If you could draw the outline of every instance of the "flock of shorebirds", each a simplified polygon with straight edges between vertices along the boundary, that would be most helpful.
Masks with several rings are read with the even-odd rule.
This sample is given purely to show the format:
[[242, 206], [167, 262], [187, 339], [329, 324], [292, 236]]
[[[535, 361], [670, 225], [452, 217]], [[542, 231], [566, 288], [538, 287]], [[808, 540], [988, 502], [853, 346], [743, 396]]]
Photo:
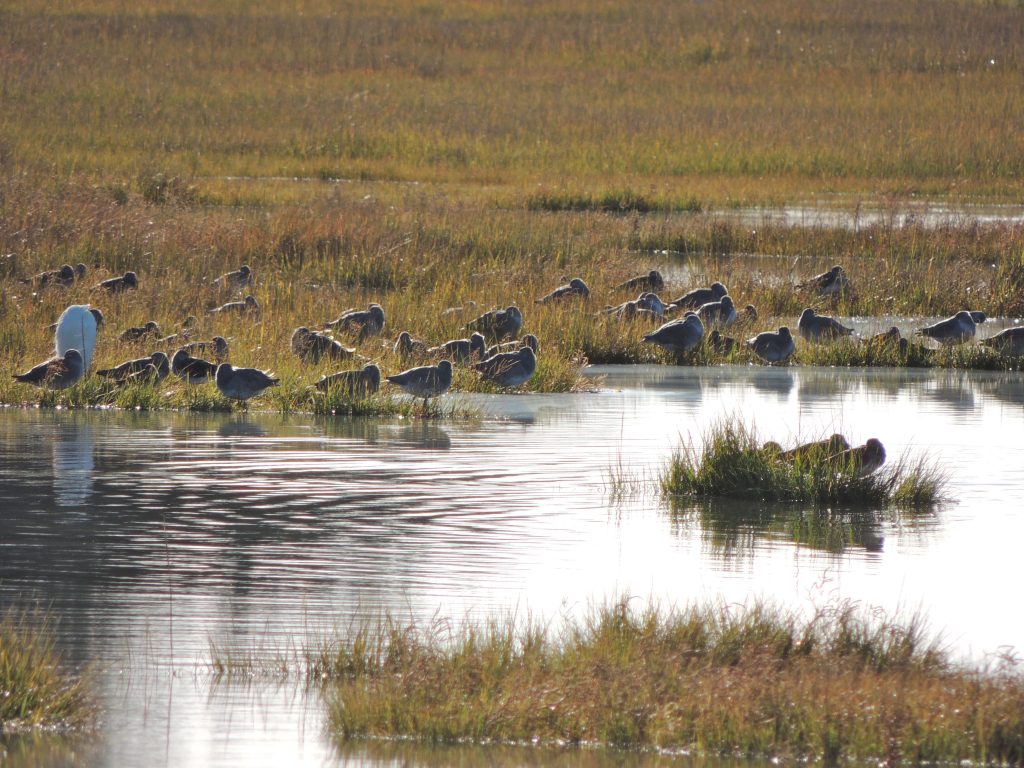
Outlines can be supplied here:
[[[447, 392], [452, 384], [453, 364], [468, 364], [483, 378], [501, 387], [519, 387], [535, 375], [539, 351], [538, 339], [530, 333], [519, 338], [524, 316], [517, 306], [483, 312], [465, 326], [470, 336], [431, 346], [402, 330], [394, 343], [393, 352], [404, 360], [439, 360], [434, 364], [416, 366], [384, 378], [415, 398], [429, 399]], [[725, 285], [718, 281], [667, 302], [658, 297], [666, 282], [656, 269], [621, 283], [615, 289], [640, 290], [638, 298], [600, 311], [621, 320], [646, 319], [662, 323], [641, 339], [678, 355], [707, 344], [718, 353], [729, 353], [740, 345], [722, 332], [754, 323], [758, 315], [752, 304], [739, 311]], [[151, 339], [165, 349], [177, 347], [170, 357], [163, 350], [95, 372], [118, 387], [134, 382], [159, 382], [171, 374], [192, 385], [212, 381], [225, 397], [244, 401], [260, 395], [280, 382], [272, 373], [255, 368], [236, 367], [227, 362], [230, 341], [221, 335], [202, 342], [191, 339], [197, 320], [191, 315], [172, 334], [162, 337], [159, 325], [153, 321], [121, 331], [119, 341], [140, 343]], [[71, 305], [51, 328], [55, 331], [55, 356], [14, 377], [21, 382], [56, 390], [71, 387], [85, 376], [90, 366], [98, 329], [104, 325], [103, 312], [88, 305]], [[359, 341], [382, 334], [386, 322], [383, 306], [374, 303], [364, 310], [349, 310], [317, 331], [305, 326], [293, 330], [290, 348], [304, 362], [363, 360], [331, 334], [345, 335]], [[845, 462], [866, 476], [886, 460], [883, 445], [875, 438], [853, 449], [840, 434], [786, 451], [772, 442], [764, 447], [784, 460], [817, 454], [829, 462]], [[378, 364], [369, 361], [360, 369], [344, 370], [323, 377], [313, 385], [319, 391], [341, 390], [352, 395], [376, 393], [383, 379]], [[985, 314], [967, 309], [915, 332], [946, 346], [971, 341]], [[767, 364], [785, 363], [795, 351], [794, 337], [787, 325], [747, 338], [744, 345]], [[803, 310], [796, 325], [800, 337], [819, 344], [851, 336], [854, 329], [809, 307]], [[818, 298], [839, 297], [853, 289], [841, 265], [795, 286]], [[21, 281], [36, 288], [67, 287], [85, 278], [86, 268], [81, 264], [44, 272]], [[1004, 354], [1024, 356], [1024, 327], [1011, 327], [981, 342]], [[590, 298], [590, 290], [582, 278], [574, 278], [538, 299], [538, 304]], [[213, 279], [213, 286], [240, 293], [253, 286], [253, 272], [247, 265]], [[206, 310], [210, 316], [241, 315], [260, 316], [260, 305], [252, 295]], [[132, 271], [96, 284], [92, 290], [120, 294], [138, 287], [138, 276]], [[906, 351], [910, 342], [894, 327], [865, 341]]]
[[[481, 314], [464, 326], [472, 335], [431, 346], [402, 330], [392, 349], [402, 360], [439, 360], [434, 364], [417, 366], [384, 378], [415, 398], [429, 399], [447, 392], [452, 384], [453, 364], [468, 364], [483, 378], [505, 388], [518, 387], [531, 379], [537, 368], [539, 342], [531, 333], [518, 338], [524, 320], [521, 310], [514, 305]], [[754, 324], [758, 314], [751, 304], [739, 311], [723, 282], [693, 290], [671, 301], [662, 301], [657, 292], [665, 288], [665, 280], [656, 269], [616, 285], [617, 290], [640, 290], [638, 298], [605, 308], [598, 313], [624, 320], [645, 319], [662, 323], [641, 339], [679, 356], [706, 344], [721, 354], [740, 347], [736, 339], [722, 333]], [[258, 396], [279, 382], [271, 373], [255, 368], [237, 368], [226, 361], [230, 341], [221, 335], [204, 342], [190, 339], [197, 320], [190, 315], [173, 334], [164, 337], [155, 321], [121, 331], [119, 340], [138, 343], [152, 338], [159, 347], [176, 350], [170, 356], [163, 350], [95, 372], [116, 384], [161, 380], [172, 373], [190, 385], [213, 381], [224, 396], [242, 401]], [[70, 306], [55, 325], [55, 356], [15, 377], [18, 381], [51, 389], [66, 389], [81, 380], [89, 369], [97, 330], [103, 323], [102, 312], [85, 304]], [[317, 330], [305, 326], [293, 330], [290, 349], [304, 362], [361, 360], [358, 354], [331, 334], [362, 340], [383, 333], [386, 312], [376, 302], [364, 310], [350, 310]], [[986, 315], [976, 310], [964, 310], [945, 320], [915, 331], [946, 346], [971, 341]], [[369, 394], [378, 390], [382, 377], [378, 364], [369, 361], [360, 369], [340, 371], [322, 378], [313, 386], [323, 392], [339, 388], [352, 394]], [[794, 337], [787, 325], [747, 338], [744, 345], [767, 364], [784, 364], [795, 351]], [[809, 307], [803, 310], [795, 327], [804, 340], [821, 343], [852, 336], [853, 329]], [[837, 298], [853, 290], [850, 280], [840, 265], [795, 286], [818, 298]], [[22, 281], [35, 287], [68, 286], [83, 279], [87, 269], [81, 264], [35, 275]], [[1011, 356], [1024, 354], [1024, 327], [1013, 327], [981, 342]], [[590, 298], [589, 286], [578, 276], [536, 300], [540, 304]], [[213, 286], [240, 294], [254, 285], [253, 272], [247, 265], [213, 279]], [[261, 307], [253, 295], [206, 310], [209, 316], [239, 315], [259, 317]], [[138, 287], [138, 275], [131, 271], [95, 285], [92, 290], [118, 294]], [[905, 352], [910, 342], [894, 327], [865, 341], [869, 344], [892, 345]]]

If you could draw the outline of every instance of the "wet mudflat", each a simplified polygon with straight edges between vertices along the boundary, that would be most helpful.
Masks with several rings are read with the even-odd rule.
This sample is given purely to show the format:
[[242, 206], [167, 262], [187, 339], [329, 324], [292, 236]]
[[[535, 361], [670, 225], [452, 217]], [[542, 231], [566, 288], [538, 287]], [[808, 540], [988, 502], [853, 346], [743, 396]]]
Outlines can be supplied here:
[[[402, 755], [363, 744], [340, 756], [324, 735], [319, 697], [299, 682], [216, 683], [207, 669], [210, 640], [251, 653], [276, 651], [383, 610], [411, 618], [475, 619], [515, 612], [559, 620], [624, 593], [675, 604], [711, 599], [740, 602], [761, 597], [799, 608], [847, 597], [887, 609], [922, 610], [961, 658], [979, 660], [1006, 645], [1024, 647], [1024, 630], [1014, 609], [1015, 543], [1024, 531], [1021, 423], [1024, 419], [1024, 380], [1017, 374], [890, 370], [613, 367], [589, 371], [602, 379], [600, 392], [574, 395], [472, 396], [481, 419], [439, 423], [252, 414], [247, 416], [5, 410], [0, 413], [0, 600], [5, 605], [44, 605], [59, 621], [59, 643], [73, 663], [95, 666], [104, 711], [101, 729], [88, 745], [94, 764], [252, 764], [407, 761], [431, 765], [463, 759], [447, 750], [414, 749]], [[780, 443], [842, 430], [853, 443], [878, 436], [891, 456], [926, 451], [949, 470], [951, 502], [926, 513], [819, 511], [739, 504], [664, 505], [652, 481], [679, 439], [695, 439], [717, 419], [739, 415]], [[11, 754], [30, 764], [61, 754], [62, 743], [45, 739], [12, 744]], [[554, 765], [566, 760], [557, 753], [540, 753], [529, 760]], [[614, 480], [627, 480], [625, 492], [613, 492]]]

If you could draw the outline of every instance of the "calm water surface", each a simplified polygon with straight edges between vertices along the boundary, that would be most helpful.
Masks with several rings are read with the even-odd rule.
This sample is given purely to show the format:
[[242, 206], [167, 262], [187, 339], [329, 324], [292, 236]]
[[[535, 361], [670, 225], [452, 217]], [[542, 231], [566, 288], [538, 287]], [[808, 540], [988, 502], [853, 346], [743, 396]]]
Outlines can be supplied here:
[[[404, 746], [358, 745], [339, 753], [324, 734], [318, 697], [292, 684], [214, 684], [208, 673], [209, 643], [264, 654], [385, 609], [402, 617], [469, 619], [512, 613], [560, 621], [622, 594], [679, 604], [713, 598], [737, 603], [764, 597], [802, 610], [842, 597], [891, 610], [922, 610], [959, 657], [977, 661], [1007, 645], [1024, 649], [1024, 623], [1018, 610], [1019, 542], [1024, 534], [1024, 378], [1021, 374], [741, 367], [698, 368], [600, 367], [601, 391], [578, 395], [466, 397], [482, 412], [481, 420], [431, 423], [253, 415], [228, 416], [0, 410], [0, 604], [47, 607], [59, 620], [60, 644], [73, 663], [94, 666], [105, 714], [99, 734], [86, 746], [48, 738], [7, 742], [9, 764], [50, 764], [76, 753], [96, 765], [452, 764], [612, 764], [616, 756], [550, 752], [435, 750]], [[878, 436], [891, 456], [926, 452], [949, 471], [951, 502], [927, 514], [825, 512], [752, 506], [666, 508], [652, 491], [611, 495], [611, 477], [651, 481], [680, 439], [697, 438], [713, 422], [733, 414], [755, 422], [761, 437], [785, 443], [842, 430], [853, 443]]]

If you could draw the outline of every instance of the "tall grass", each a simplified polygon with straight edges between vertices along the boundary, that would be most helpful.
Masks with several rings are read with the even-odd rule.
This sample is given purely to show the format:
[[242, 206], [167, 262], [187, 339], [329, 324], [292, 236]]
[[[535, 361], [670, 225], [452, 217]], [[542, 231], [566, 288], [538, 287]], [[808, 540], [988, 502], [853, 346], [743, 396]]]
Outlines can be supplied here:
[[859, 476], [854, 467], [827, 462], [823, 453], [786, 462], [764, 447], [754, 428], [738, 420], [724, 420], [702, 435], [700, 447], [691, 442], [682, 444], [673, 454], [661, 476], [661, 490], [666, 496], [721, 497], [762, 501], [810, 502], [819, 505], [857, 506], [875, 508], [889, 505], [914, 507], [932, 505], [941, 499], [946, 476], [928, 457], [888, 459], [884, 468], [866, 476]]
[[82, 678], [64, 669], [52, 636], [52, 627], [39, 615], [6, 608], [0, 616], [0, 733], [29, 729], [80, 727], [92, 721], [96, 713], [90, 701], [86, 684]]
[[677, 609], [641, 607], [625, 600], [598, 608], [556, 632], [537, 623], [513, 618], [452, 627], [448, 622], [404, 623], [388, 618], [357, 625], [304, 651], [284, 654], [264, 664], [243, 654], [233, 657], [215, 648], [215, 668], [227, 675], [281, 675], [301, 663], [301, 673], [325, 687], [329, 732], [341, 743], [360, 737], [413, 738], [435, 743], [595, 744], [694, 751], [705, 754], [886, 761], [896, 763], [975, 761], [988, 764], [1017, 764], [1024, 756], [1024, 680], [1013, 666], [972, 669], [956, 667], [918, 615], [899, 620], [867, 612], [850, 603], [831, 604], [808, 619], [764, 603], [740, 608], [714, 604]]

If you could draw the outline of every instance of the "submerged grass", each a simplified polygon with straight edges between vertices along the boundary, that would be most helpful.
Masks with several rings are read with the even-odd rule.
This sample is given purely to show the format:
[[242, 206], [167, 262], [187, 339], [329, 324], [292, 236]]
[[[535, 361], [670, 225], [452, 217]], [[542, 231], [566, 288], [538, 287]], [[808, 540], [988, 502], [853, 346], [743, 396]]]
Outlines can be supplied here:
[[825, 453], [813, 454], [790, 461], [781, 459], [776, 452], [761, 442], [754, 428], [736, 419], [721, 422], [708, 430], [703, 436], [699, 447], [692, 442], [684, 443], [673, 454], [661, 477], [661, 492], [668, 497], [719, 497], [778, 502], [807, 502], [819, 505], [862, 506], [873, 507], [892, 506], [915, 507], [931, 505], [941, 500], [946, 476], [927, 456], [913, 459], [904, 456], [863, 477], [853, 465], [829, 462]]
[[639, 608], [626, 599], [601, 608], [555, 632], [532, 621], [500, 620], [454, 627], [450, 623], [406, 624], [387, 618], [357, 626], [308, 650], [279, 654], [265, 662], [212, 647], [214, 670], [225, 676], [286, 676], [298, 666], [309, 681], [324, 685], [329, 730], [340, 743], [359, 737], [408, 737], [437, 743], [496, 742], [644, 747], [712, 754], [801, 758], [883, 760], [888, 763], [957, 762], [1014, 765], [1024, 760], [1024, 678], [1011, 663], [976, 670], [954, 666], [919, 615], [900, 621], [844, 603], [829, 605], [808, 619], [764, 603], [741, 607], [713, 604], [677, 610]]
[[0, 734], [12, 731], [46, 728], [71, 728], [84, 726], [93, 720], [95, 711], [89, 700], [87, 687], [82, 678], [62, 668], [60, 656], [55, 647], [50, 626], [44, 617], [7, 608], [0, 617]]

